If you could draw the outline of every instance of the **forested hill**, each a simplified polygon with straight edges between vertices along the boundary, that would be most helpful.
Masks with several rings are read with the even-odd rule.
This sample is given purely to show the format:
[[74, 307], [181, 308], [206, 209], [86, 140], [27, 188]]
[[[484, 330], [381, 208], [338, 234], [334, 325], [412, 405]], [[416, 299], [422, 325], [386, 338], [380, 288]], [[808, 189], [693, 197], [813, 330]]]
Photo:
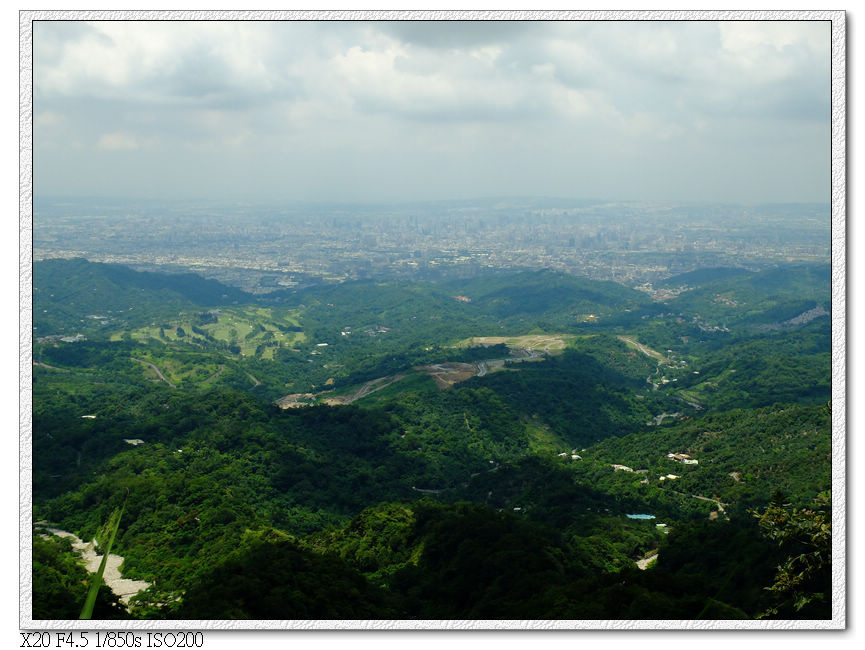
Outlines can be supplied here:
[[831, 298], [828, 291], [831, 281], [831, 268], [827, 265], [807, 265], [791, 264], [785, 266], [752, 273], [715, 274], [706, 274], [695, 281], [696, 272], [690, 276], [678, 276], [682, 284], [677, 286], [689, 288], [667, 303], [671, 308], [683, 313], [698, 313], [702, 318], [720, 321], [729, 327], [740, 323], [752, 329], [777, 329], [786, 325], [795, 324], [798, 317], [802, 324], [831, 312]]
[[727, 280], [744, 276], [750, 276], [754, 273], [743, 268], [727, 267], [713, 267], [711, 268], [703, 268], [669, 277], [662, 281], [655, 283], [659, 287], [676, 288], [681, 286], [696, 287], [702, 286], [708, 283], [721, 280]]
[[149, 316], [169, 310], [250, 302], [251, 296], [240, 290], [192, 273], [173, 274], [135, 271], [123, 265], [91, 262], [83, 259], [48, 259], [37, 262], [34, 266], [33, 291], [38, 335], [66, 333], [88, 316], [113, 315], [134, 321], [138, 319], [135, 309]]
[[584, 318], [589, 315], [637, 308], [651, 302], [645, 294], [613, 282], [586, 279], [548, 270], [491, 274], [467, 281], [450, 281], [447, 285], [452, 292], [468, 297], [478, 309], [487, 311], [500, 318], [543, 314], [554, 321], [561, 314]]
[[[102, 618], [623, 618], [826, 618], [828, 611], [831, 357], [828, 278], [823, 269], [793, 265], [755, 273], [709, 272], [659, 294], [548, 272], [513, 272], [440, 283], [354, 282], [255, 296], [195, 276], [141, 273], [76, 259], [37, 262], [33, 382], [34, 516], [88, 540], [99, 535], [115, 510], [126, 503], [115, 548], [125, 559], [124, 576], [152, 584], [126, 608], [107, 590], [100, 598]], [[34, 548], [34, 617], [76, 617], [83, 570], [71, 546], [57, 537], [37, 537]]]

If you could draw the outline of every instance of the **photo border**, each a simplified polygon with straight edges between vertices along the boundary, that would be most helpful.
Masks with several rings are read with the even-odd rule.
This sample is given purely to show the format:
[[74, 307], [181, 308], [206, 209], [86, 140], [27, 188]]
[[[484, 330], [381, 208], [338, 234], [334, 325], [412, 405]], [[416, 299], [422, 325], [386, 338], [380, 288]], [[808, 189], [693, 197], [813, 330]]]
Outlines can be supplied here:
[[[847, 584], [847, 486], [846, 279], [846, 156], [846, 64], [846, 14], [842, 11], [769, 10], [765, 11], [722, 10], [558, 11], [442, 11], [426, 10], [236, 11], [73, 10], [39, 11], [19, 11], [19, 576], [19, 626], [28, 630], [528, 630], [846, 630]], [[326, 621], [322, 620], [246, 621], [182, 620], [160, 621], [32, 620], [32, 364], [33, 106], [33, 21], [56, 21], [60, 20], [215, 21], [223, 20], [266, 21], [501, 20], [534, 21], [831, 21], [831, 62], [832, 362], [832, 620], [699, 621], [691, 620], [492, 620], [372, 620]]]

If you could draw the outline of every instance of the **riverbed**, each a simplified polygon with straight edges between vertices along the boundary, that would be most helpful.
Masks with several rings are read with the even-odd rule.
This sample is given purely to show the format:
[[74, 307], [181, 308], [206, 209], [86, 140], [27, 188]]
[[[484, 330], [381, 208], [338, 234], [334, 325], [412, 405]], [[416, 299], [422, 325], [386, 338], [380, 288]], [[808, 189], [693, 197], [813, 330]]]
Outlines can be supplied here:
[[[120, 567], [125, 559], [121, 556], [110, 553], [108, 557], [103, 575], [103, 581], [120, 599], [128, 607], [129, 599], [151, 586], [148, 582], [123, 578], [120, 571]], [[95, 550], [95, 540], [88, 543], [82, 540], [72, 533], [48, 526], [42, 522], [37, 522], [37, 529], [46, 531], [61, 538], [67, 538], [71, 540], [73, 549], [79, 552], [85, 567], [91, 573], [96, 573], [102, 560], [102, 556], [97, 554]]]

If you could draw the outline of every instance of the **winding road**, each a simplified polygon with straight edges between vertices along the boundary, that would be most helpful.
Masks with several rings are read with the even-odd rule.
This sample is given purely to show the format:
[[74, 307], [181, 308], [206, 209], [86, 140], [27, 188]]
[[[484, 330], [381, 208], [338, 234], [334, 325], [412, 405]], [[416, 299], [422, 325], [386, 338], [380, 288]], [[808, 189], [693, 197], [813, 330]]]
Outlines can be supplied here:
[[683, 493], [679, 491], [670, 489], [669, 491], [673, 493], [681, 496], [690, 497], [700, 500], [711, 502], [715, 504], [718, 508], [718, 512], [723, 515], [726, 520], [729, 521], [729, 515], [725, 511], [723, 507], [725, 505], [730, 505], [729, 503], [724, 505], [721, 501], [700, 495]]
[[[545, 358], [549, 353], [546, 348], [542, 351], [524, 348], [519, 350], [525, 356], [513, 356], [506, 358], [480, 360], [473, 363], [449, 362], [444, 362], [416, 368], [435, 379], [440, 388], [446, 388], [453, 384], [475, 376], [480, 377], [504, 368], [506, 362], [519, 362], [539, 360]], [[350, 404], [409, 376], [409, 374], [403, 373], [378, 378], [365, 382], [353, 392], [344, 395], [329, 397], [325, 397], [330, 391], [317, 393], [314, 397], [323, 397], [322, 403], [330, 405], [341, 405]], [[275, 401], [278, 405], [285, 397]], [[253, 375], [246, 375], [254, 380]], [[283, 408], [287, 407], [281, 404]]]
[[407, 377], [409, 375], [403, 374], [383, 377], [368, 381], [363, 384], [353, 393], [344, 396], [329, 398], [325, 398], [324, 403], [340, 405], [350, 404]]
[[147, 366], [153, 370], [161, 380], [168, 384], [172, 389], [177, 387], [165, 377], [157, 366], [147, 361], [132, 357], [129, 358], [132, 360], [138, 362]]
[[225, 364], [220, 364], [217, 371], [215, 372], [204, 380], [202, 381], [205, 382], [210, 381], [218, 376], [223, 372], [225, 368]]

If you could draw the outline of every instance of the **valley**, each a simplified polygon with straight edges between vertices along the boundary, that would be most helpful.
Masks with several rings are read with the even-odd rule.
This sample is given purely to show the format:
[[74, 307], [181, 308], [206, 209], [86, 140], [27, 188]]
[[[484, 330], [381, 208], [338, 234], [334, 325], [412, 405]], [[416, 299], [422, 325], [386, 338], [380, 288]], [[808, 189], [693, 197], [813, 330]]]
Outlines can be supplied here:
[[[19, 11], [20, 202], [19, 209], [19, 422], [20, 630], [72, 645], [74, 628], [133, 631], [96, 636], [100, 648], [145, 640], [135, 629], [269, 631], [268, 642], [294, 644], [294, 630], [425, 630], [844, 629], [848, 624], [847, 517], [846, 352], [846, 43], [851, 34], [844, 11], [645, 12], [547, 11], [249, 11], [235, 12]], [[177, 644], [203, 635], [160, 635]]]
[[[35, 266], [36, 327], [52, 331], [33, 345], [34, 516], [83, 539], [92, 539], [129, 492], [117, 542], [124, 577], [150, 587], [113, 605], [108, 591], [102, 606], [112, 616], [160, 619], [266, 617], [279, 602], [279, 616], [414, 618], [496, 618], [523, 612], [528, 616], [631, 618], [647, 613], [696, 616], [707, 607], [720, 618], [752, 616], [785, 603], [766, 590], [787, 547], [775, 547], [759, 530], [779, 498], [795, 517], [813, 517], [830, 484], [829, 317], [812, 304], [828, 305], [826, 277], [815, 267], [793, 265], [783, 270], [718, 277], [659, 302], [642, 293], [546, 271], [521, 271], [446, 283], [362, 282], [294, 289], [253, 296], [190, 277], [157, 276], [83, 261], [47, 260]], [[33, 611], [48, 612], [47, 592], [76, 555], [59, 537], [40, 541]], [[297, 596], [263, 605], [258, 593], [278, 588], [276, 575], [294, 582]], [[748, 314], [717, 311], [731, 306], [713, 299], [720, 293], [737, 302], [747, 292]], [[97, 311], [85, 297], [87, 284], [102, 287], [105, 308]], [[702, 593], [722, 573], [732, 588]], [[662, 524], [627, 516], [652, 512]], [[258, 587], [231, 578], [242, 570]], [[311, 606], [327, 593], [328, 607]], [[820, 615], [815, 599], [806, 611]]]

